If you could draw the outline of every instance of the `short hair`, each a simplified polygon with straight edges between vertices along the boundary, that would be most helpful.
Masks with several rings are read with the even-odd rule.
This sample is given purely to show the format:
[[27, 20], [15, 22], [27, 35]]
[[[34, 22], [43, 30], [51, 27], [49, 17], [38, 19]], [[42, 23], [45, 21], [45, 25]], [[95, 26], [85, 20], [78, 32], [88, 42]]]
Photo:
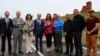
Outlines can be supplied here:
[[28, 16], [30, 16], [31, 17], [30, 21], [31, 19], [32, 21], [32, 15], [31, 14], [27, 14], [26, 16], [26, 20], [28, 20]]
[[5, 11], [4, 15], [5, 14], [10, 14], [10, 12], [9, 11]]
[[89, 11], [89, 13], [96, 13], [94, 12], [96, 11], [93, 10]]
[[73, 10], [79, 12], [78, 9], [75, 9]]
[[9, 11], [5, 11], [5, 13], [9, 13]]
[[59, 16], [55, 13], [53, 15]]

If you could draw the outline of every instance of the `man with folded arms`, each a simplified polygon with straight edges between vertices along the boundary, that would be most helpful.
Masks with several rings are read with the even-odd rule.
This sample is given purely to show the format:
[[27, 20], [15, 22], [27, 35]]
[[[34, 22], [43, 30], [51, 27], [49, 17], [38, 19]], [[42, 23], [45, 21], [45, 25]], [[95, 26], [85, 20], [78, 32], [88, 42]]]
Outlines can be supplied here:
[[21, 16], [21, 12], [19, 11], [17, 11], [16, 14], [16, 16], [13, 20], [13, 25], [14, 27], [13, 32], [14, 36], [13, 43], [13, 54], [16, 55], [17, 45], [18, 47], [18, 49], [19, 53], [23, 54], [22, 49], [22, 45], [23, 33], [23, 28], [22, 30], [24, 23], [24, 22], [22, 18], [19, 16]]

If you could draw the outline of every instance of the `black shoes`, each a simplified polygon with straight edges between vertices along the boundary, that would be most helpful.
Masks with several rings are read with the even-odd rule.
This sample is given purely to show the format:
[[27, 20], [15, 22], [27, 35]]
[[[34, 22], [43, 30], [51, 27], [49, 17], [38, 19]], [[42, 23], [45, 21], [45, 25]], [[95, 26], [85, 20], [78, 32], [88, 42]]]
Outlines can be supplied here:
[[42, 53], [45, 51], [41, 50], [39, 51]]
[[23, 52], [21, 51], [18, 52], [21, 54], [23, 54]]
[[83, 54], [81, 53], [77, 53], [79, 54], [75, 54], [75, 56], [83, 56]]
[[59, 52], [59, 49], [55, 49], [55, 52]]
[[73, 52], [72, 51], [69, 55], [69, 56], [73, 56]]
[[69, 55], [69, 53], [67, 52], [65, 52], [64, 55]]
[[66, 52], [65, 51], [64, 55], [71, 56], [73, 56], [73, 52], [70, 53]]
[[55, 53], [56, 52], [62, 53], [64, 51], [57, 49], [55, 49]]
[[[14, 56], [18, 56], [17, 55], [16, 53], [10, 53], [13, 54]], [[21, 51], [19, 51], [19, 54], [23, 54], [23, 52]]]
[[62, 53], [64, 51], [60, 50], [59, 53]]
[[75, 56], [80, 56], [77, 54], [75, 54]]
[[17, 56], [17, 54], [15, 53], [11, 53], [15, 56]]

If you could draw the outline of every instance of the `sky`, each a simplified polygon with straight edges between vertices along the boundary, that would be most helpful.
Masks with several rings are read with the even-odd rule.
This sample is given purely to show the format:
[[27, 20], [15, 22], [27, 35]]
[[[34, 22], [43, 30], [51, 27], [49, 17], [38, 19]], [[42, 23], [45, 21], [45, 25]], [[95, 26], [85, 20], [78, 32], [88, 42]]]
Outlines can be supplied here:
[[100, 0], [0, 0], [0, 17], [4, 17], [4, 13], [5, 11], [9, 11], [10, 13], [10, 17], [12, 18], [16, 17], [16, 13], [15, 15], [16, 11], [21, 11], [21, 15], [22, 13], [21, 17], [24, 19], [27, 13], [28, 14], [32, 14], [33, 15], [33, 19], [35, 19], [37, 14], [37, 13], [41, 13], [42, 14], [42, 18], [46, 18], [45, 17], [47, 13], [52, 13], [50, 14], [56, 13], [62, 16], [68, 13], [70, 14], [73, 13], [73, 9], [78, 9], [80, 11], [81, 10], [83, 5], [85, 5], [87, 1], [92, 1], [93, 5], [93, 9], [96, 11], [100, 11], [100, 5], [99, 7], [100, 3]]

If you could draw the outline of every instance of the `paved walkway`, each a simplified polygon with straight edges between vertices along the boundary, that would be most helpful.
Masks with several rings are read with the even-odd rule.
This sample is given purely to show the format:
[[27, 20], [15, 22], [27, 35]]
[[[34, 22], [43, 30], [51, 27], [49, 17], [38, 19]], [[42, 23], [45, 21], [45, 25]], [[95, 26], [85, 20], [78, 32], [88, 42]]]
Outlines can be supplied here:
[[[23, 41], [23, 47], [22, 50], [23, 50], [24, 54], [19, 54], [19, 53], [17, 53], [17, 56], [67, 56], [62, 53], [61, 55], [60, 53], [56, 53], [56, 52], [55, 53], [53, 48], [54, 48], [52, 44], [52, 52], [48, 52], [46, 51], [46, 44], [45, 43], [43, 43], [43, 50], [44, 50], [44, 53], [38, 52], [37, 54], [35, 51], [36, 51], [35, 47], [34, 47], [34, 42], [32, 44], [33, 53], [27, 54], [25, 53], [26, 52], [26, 44], [25, 44], [25, 41]], [[86, 55], [86, 47], [83, 46], [83, 52], [85, 52], [83, 53], [83, 56], [85, 56]], [[6, 52], [5, 52], [5, 56], [9, 56], [8, 54], [8, 51], [7, 50], [9, 50], [7, 49], [7, 45], [6, 45]], [[97, 56], [100, 56], [100, 48], [97, 49]], [[65, 51], [65, 45], [63, 45], [63, 53]], [[14, 56], [14, 55], [10, 55], [10, 56]], [[76, 51], [74, 50], [74, 52]], [[2, 43], [0, 42], [0, 43]], [[1, 46], [0, 47], [1, 48]], [[1, 44], [0, 44], [1, 45]], [[74, 53], [73, 53], [74, 54]]]
[[[43, 45], [43, 47], [44, 53], [38, 52], [39, 53], [35, 53], [36, 50], [34, 46], [34, 41], [33, 41], [32, 45], [33, 53], [27, 54], [25, 53], [26, 51], [26, 44], [24, 40], [23, 42], [23, 49], [22, 49], [24, 53], [24, 54], [21, 54], [17, 53], [17, 56], [66, 56], [66, 55], [54, 52], [53, 48], [54, 48], [52, 44], [52, 52], [47, 52], [46, 50], [45, 37], [43, 37], [43, 42], [44, 40]], [[85, 32], [83, 32], [82, 42], [83, 44], [83, 52], [84, 52], [83, 56], [87, 55], [86, 54], [86, 50], [85, 43], [86, 45], [85, 36]], [[97, 55], [98, 56], [100, 56], [100, 46], [99, 48], [100, 43], [99, 45], [100, 41], [99, 38], [97, 42], [98, 42], [97, 46], [98, 44]], [[8, 52], [6, 51], [8, 50], [7, 47], [9, 46], [6, 46], [6, 49], [5, 56], [8, 56]], [[63, 44], [63, 52], [64, 52], [66, 48], [65, 49], [65, 44]], [[0, 49], [1, 47], [1, 38], [0, 40]], [[65, 42], [64, 37], [63, 38], [63, 42]], [[23, 37], [25, 41], [25, 36], [23, 36]], [[34, 40], [34, 36], [33, 35], [33, 40]], [[14, 55], [9, 55], [12, 56]], [[6, 43], [6, 45], [7, 45], [7, 44]], [[75, 53], [75, 50], [74, 51]], [[74, 53], [73, 52], [73, 54], [74, 54]]]

